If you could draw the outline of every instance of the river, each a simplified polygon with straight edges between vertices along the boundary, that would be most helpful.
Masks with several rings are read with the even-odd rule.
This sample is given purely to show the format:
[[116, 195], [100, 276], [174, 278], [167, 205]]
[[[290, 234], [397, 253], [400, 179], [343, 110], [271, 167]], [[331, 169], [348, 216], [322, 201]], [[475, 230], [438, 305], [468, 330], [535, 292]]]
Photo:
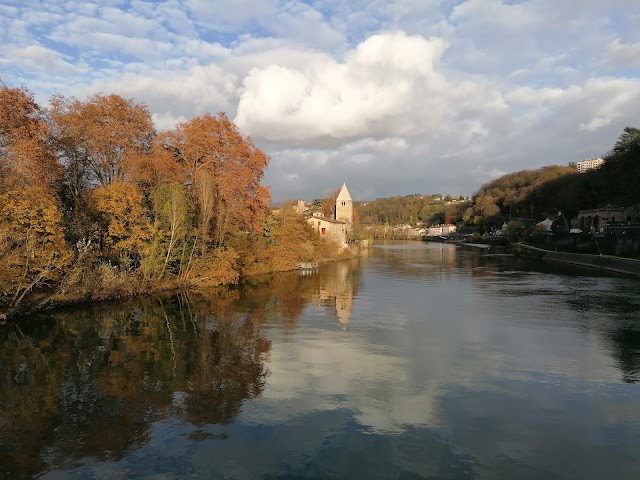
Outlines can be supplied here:
[[0, 326], [0, 478], [89, 479], [151, 478], [280, 479], [420, 479], [639, 479], [640, 467], [640, 281], [565, 267], [555, 267], [509, 256], [486, 255], [449, 245], [409, 243], [372, 246], [365, 257], [327, 264], [312, 272], [290, 272], [251, 278], [239, 286], [205, 292], [188, 292], [54, 310]]

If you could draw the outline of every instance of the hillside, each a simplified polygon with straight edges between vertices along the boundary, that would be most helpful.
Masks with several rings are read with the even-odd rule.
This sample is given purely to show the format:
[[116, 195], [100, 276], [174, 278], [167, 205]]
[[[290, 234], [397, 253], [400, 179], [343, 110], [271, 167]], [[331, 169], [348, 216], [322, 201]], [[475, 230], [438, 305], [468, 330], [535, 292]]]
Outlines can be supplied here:
[[508, 174], [481, 186], [474, 196], [472, 205], [465, 213], [465, 221], [475, 225], [496, 225], [505, 219], [521, 217], [540, 219], [561, 210], [569, 218], [576, 216], [579, 210], [601, 207], [611, 204], [623, 206], [629, 206], [640, 203], [640, 190], [637, 186], [637, 180], [640, 176], [640, 130], [628, 127], [620, 137], [609, 154], [605, 157], [606, 163], [599, 169], [580, 174], [573, 167], [557, 166], [549, 166], [534, 170], [529, 170]]

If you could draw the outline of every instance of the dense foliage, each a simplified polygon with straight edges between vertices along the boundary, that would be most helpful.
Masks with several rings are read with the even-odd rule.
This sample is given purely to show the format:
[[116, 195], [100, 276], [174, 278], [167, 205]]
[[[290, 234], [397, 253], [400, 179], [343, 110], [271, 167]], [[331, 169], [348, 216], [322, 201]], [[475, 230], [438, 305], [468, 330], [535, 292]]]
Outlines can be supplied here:
[[498, 216], [500, 222], [503, 216], [512, 217], [533, 217], [539, 213], [540, 205], [532, 203], [531, 199], [535, 197], [535, 192], [544, 185], [564, 176], [576, 176], [577, 172], [574, 168], [561, 166], [549, 166], [534, 170], [527, 170], [508, 174], [484, 184], [476, 193], [473, 198], [473, 203], [465, 213], [464, 220], [473, 224], [479, 224]]
[[48, 110], [40, 107], [26, 88], [10, 88], [0, 82], [0, 224], [0, 312], [15, 309], [30, 293], [47, 291], [45, 298], [68, 300], [104, 298], [179, 285], [213, 285], [236, 282], [240, 275], [293, 268], [299, 262], [338, 256], [338, 247], [321, 240], [298, 214], [274, 216], [268, 212], [269, 190], [260, 183], [269, 158], [223, 114], [201, 116], [179, 123], [174, 129], [157, 135], [147, 106], [115, 95], [96, 94], [84, 100], [55, 95]]
[[363, 224], [394, 225], [406, 224], [415, 225], [419, 222], [427, 224], [453, 223], [461, 218], [462, 212], [467, 205], [462, 197], [443, 196], [438, 194], [430, 195], [413, 194], [413, 195], [382, 198], [366, 202], [355, 202], [355, 208]]

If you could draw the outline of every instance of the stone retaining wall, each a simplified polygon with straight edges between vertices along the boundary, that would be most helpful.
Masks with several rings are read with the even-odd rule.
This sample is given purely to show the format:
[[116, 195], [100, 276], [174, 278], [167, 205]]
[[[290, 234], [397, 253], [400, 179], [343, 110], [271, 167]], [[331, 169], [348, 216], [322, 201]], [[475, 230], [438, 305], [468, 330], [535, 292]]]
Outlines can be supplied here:
[[604, 255], [594, 255], [560, 252], [553, 252], [530, 246], [519, 243], [520, 244], [516, 244], [517, 252], [536, 256], [546, 261], [571, 264], [634, 276], [640, 278], [640, 260], [628, 259], [619, 257]]

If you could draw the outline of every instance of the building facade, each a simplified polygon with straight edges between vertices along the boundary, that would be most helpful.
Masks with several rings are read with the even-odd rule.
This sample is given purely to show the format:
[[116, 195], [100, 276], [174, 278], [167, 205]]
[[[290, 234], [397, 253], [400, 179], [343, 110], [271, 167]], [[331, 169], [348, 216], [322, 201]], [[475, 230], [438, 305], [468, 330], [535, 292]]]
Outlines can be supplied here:
[[604, 227], [608, 224], [624, 223], [625, 224], [640, 224], [640, 205], [625, 208], [615, 205], [609, 205], [605, 207], [596, 209], [580, 210], [577, 217], [574, 221], [576, 228], [580, 228], [584, 232], [596, 233], [604, 231]]
[[450, 224], [443, 224], [439, 225], [433, 226], [426, 228], [426, 236], [435, 236], [448, 235], [452, 233], [455, 233], [457, 229], [456, 225]]
[[342, 245], [347, 243], [347, 223], [319, 215], [314, 215], [314, 216], [307, 218], [307, 223], [311, 225], [314, 230], [321, 236], [329, 239], [337, 243]]
[[337, 196], [334, 209], [334, 218], [327, 218], [320, 212], [316, 212], [311, 216], [307, 218], [307, 221], [312, 227], [321, 237], [325, 237], [341, 245], [346, 245], [348, 240], [348, 232], [353, 222], [353, 201], [345, 183]]
[[593, 158], [595, 159], [590, 159], [576, 162], [576, 168], [580, 173], [584, 173], [588, 171], [600, 168], [605, 162], [602, 158]]
[[335, 212], [335, 220], [343, 221], [350, 226], [353, 224], [353, 202], [349, 192], [347, 188], [346, 183], [344, 183], [336, 199]]

